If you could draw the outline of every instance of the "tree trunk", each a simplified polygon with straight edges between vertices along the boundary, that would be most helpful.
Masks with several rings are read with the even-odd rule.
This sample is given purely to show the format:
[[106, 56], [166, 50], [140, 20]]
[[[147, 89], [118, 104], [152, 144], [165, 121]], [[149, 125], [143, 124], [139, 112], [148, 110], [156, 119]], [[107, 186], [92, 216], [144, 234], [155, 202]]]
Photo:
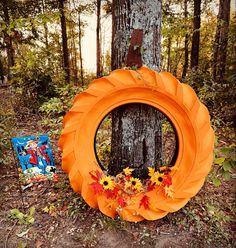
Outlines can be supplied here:
[[82, 30], [81, 20], [80, 13], [78, 13], [78, 17], [79, 33], [79, 53], [80, 69], [80, 75], [81, 85], [84, 85], [84, 81], [83, 68], [82, 50], [82, 33], [81, 28]]
[[[14, 51], [12, 39], [11, 35], [8, 34], [5, 29], [4, 34], [4, 40], [6, 44], [7, 49], [8, 67], [8, 74], [7, 76], [9, 81], [11, 78], [11, 67], [14, 66]], [[10, 23], [10, 19], [9, 14], [8, 4], [6, 0], [4, 0], [3, 4], [4, 20], [7, 27], [9, 27]]]
[[[154, 167], [161, 164], [162, 144], [161, 121], [163, 116], [157, 110], [149, 106], [142, 104], [131, 104], [129, 105], [124, 105], [112, 112], [112, 137], [111, 160], [108, 170], [110, 174], [115, 175], [127, 166], [134, 168], [134, 176], [141, 178], [147, 178], [147, 167], [150, 166]], [[112, 69], [121, 68], [126, 59], [129, 45], [129, 40], [133, 29], [143, 29], [143, 42], [142, 51], [143, 49], [142, 58], [143, 64], [154, 70], [159, 71], [160, 65], [160, 57], [161, 1], [143, 0], [115, 0], [113, 3], [113, 13], [112, 17], [113, 21], [112, 44]]]
[[67, 37], [67, 33], [66, 22], [65, 13], [64, 4], [65, 0], [59, 0], [60, 17], [61, 23], [62, 40], [63, 54], [63, 65], [65, 73], [65, 79], [68, 84], [70, 81], [70, 75], [69, 58], [68, 46], [67, 41], [68, 43]]
[[173, 75], [176, 77], [177, 76], [177, 72], [179, 61], [179, 42], [180, 44], [179, 39], [177, 36], [176, 40], [176, 44], [175, 55], [175, 59], [173, 71]]
[[0, 53], [0, 79], [1, 83], [4, 83], [4, 76], [3, 67], [1, 55]]
[[[43, 23], [44, 33], [44, 38], [45, 48], [47, 56], [47, 59], [50, 64], [50, 55], [49, 46], [48, 33], [48, 29], [47, 22], [44, 21]], [[42, 3], [42, 12], [44, 15], [46, 11], [45, 10], [45, 4], [44, 0], [42, 0], [41, 5]]]
[[101, 48], [100, 35], [101, 25], [100, 27], [101, 23], [100, 25], [101, 17], [100, 18], [101, 10], [101, 0], [97, 0], [97, 19], [96, 36], [96, 46], [97, 62], [96, 60], [97, 68], [97, 77], [100, 77], [101, 75]]
[[[185, 39], [184, 52], [184, 58], [185, 56], [183, 70], [182, 74], [182, 78], [183, 80], [186, 76], [188, 68], [188, 55], [189, 57], [188, 46], [189, 39], [188, 30], [188, 26], [187, 23], [185, 27], [186, 29]], [[186, 0], [184, 2], [184, 12], [185, 22], [187, 22], [188, 13], [187, 6], [188, 8], [187, 3], [188, 1]]]
[[50, 57], [49, 45], [48, 38], [48, 27], [46, 22], [43, 23], [44, 31], [44, 35], [45, 47], [48, 58], [46, 59], [51, 60], [49, 59]]
[[191, 56], [191, 69], [197, 69], [199, 62], [199, 54], [200, 36], [200, 26], [201, 4], [201, 0], [194, 0], [194, 10], [193, 29], [192, 43]]
[[168, 53], [167, 57], [168, 55], [167, 60], [167, 71], [169, 71], [170, 73], [171, 67], [171, 37], [168, 37]]
[[72, 52], [70, 52], [74, 55], [72, 56], [73, 58], [73, 66], [74, 84], [77, 85], [78, 85], [78, 74], [77, 59], [77, 50], [75, 40], [75, 36], [74, 27], [75, 26], [71, 25], [71, 31], [72, 47]]
[[220, 0], [219, 3], [219, 11], [217, 19], [217, 27], [215, 37], [214, 47], [213, 58], [213, 78], [217, 81], [221, 80], [219, 79], [224, 79], [226, 63], [227, 50], [228, 38], [229, 25], [230, 15], [230, 0]]

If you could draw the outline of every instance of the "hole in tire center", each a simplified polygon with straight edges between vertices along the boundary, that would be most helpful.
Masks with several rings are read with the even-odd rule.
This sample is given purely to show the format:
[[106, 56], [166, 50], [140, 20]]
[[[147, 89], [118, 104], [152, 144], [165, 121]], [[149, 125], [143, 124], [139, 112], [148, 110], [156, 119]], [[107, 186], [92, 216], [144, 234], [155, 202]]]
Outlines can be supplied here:
[[167, 116], [157, 109], [146, 104], [136, 103], [129, 104], [123, 105], [113, 110], [102, 120], [97, 129], [94, 142], [94, 147], [97, 160], [102, 169], [108, 171], [108, 173], [115, 176], [119, 173], [126, 167], [134, 168], [134, 176], [144, 179], [147, 178], [147, 166], [158, 168], [165, 165], [173, 166], [176, 161], [178, 153], [178, 139], [175, 128]]

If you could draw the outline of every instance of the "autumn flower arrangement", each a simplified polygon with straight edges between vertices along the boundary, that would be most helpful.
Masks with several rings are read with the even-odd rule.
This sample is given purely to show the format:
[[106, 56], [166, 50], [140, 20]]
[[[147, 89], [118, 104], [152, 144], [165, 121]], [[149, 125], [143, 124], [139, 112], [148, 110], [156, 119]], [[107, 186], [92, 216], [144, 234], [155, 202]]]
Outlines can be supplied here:
[[[173, 198], [172, 175], [171, 171], [176, 170], [175, 167], [163, 166], [156, 170], [152, 167], [148, 167], [148, 174], [149, 178], [143, 181], [143, 182], [139, 179], [132, 176], [132, 173], [134, 169], [127, 167], [120, 173], [115, 176], [111, 176], [97, 170], [89, 173], [93, 181], [90, 185], [91, 185], [94, 191], [94, 194], [99, 195], [103, 194], [109, 199], [115, 200], [120, 211], [124, 207], [128, 206], [132, 197], [137, 194], [145, 193], [154, 189], [161, 188], [165, 193], [167, 197]], [[144, 194], [139, 203], [139, 208], [143, 207], [147, 210], [149, 207], [149, 201], [148, 197]]]

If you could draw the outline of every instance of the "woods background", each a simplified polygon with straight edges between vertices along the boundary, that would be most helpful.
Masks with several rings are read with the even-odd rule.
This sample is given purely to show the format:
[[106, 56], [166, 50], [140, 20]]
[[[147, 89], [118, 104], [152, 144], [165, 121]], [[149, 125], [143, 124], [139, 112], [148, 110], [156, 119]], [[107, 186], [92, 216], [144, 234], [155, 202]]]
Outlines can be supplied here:
[[[23, 248], [26, 243], [32, 248], [38, 240], [47, 247], [72, 247], [79, 243], [84, 247], [110, 247], [114, 244], [118, 244], [122, 247], [156, 247], [166, 247], [169, 243], [176, 247], [192, 247], [191, 244], [196, 247], [235, 247], [234, 233], [235, 229], [235, 137], [236, 49], [235, 41], [236, 29], [235, 2], [228, 0], [163, 0], [161, 13], [158, 17], [161, 24], [157, 37], [161, 36], [160, 45], [160, 58], [155, 65], [157, 70], [169, 71], [181, 81], [192, 86], [200, 99], [208, 107], [211, 117], [211, 122], [216, 134], [214, 166], [202, 191], [181, 210], [159, 221], [133, 225], [121, 221], [107, 219], [95, 210], [89, 209], [78, 195], [73, 194], [65, 177], [53, 188], [54, 192], [45, 194], [46, 199], [36, 203], [36, 222], [32, 227], [28, 227], [29, 233], [26, 239], [20, 241], [14, 236], [10, 242], [14, 246], [21, 243]], [[20, 206], [20, 202], [13, 196], [17, 189], [16, 178], [11, 179], [6, 176], [15, 167], [8, 138], [24, 134], [48, 133], [54, 146], [57, 164], [60, 164], [60, 154], [57, 150], [57, 141], [61, 131], [63, 117], [70, 107], [75, 95], [87, 88], [92, 79], [106, 75], [113, 69], [125, 66], [125, 63], [115, 60], [114, 46], [115, 42], [114, 29], [114, 7], [124, 4], [128, 8], [138, 1], [130, 0], [88, 0], [0, 0], [0, 149], [1, 187], [0, 237], [9, 239], [7, 228], [12, 228], [12, 223], [8, 216], [9, 209]], [[98, 147], [99, 158], [105, 162], [111, 151], [109, 133], [111, 128], [106, 121], [103, 125], [104, 131]], [[92, 49], [87, 37], [91, 31], [97, 39], [93, 43], [96, 49]], [[24, 226], [16, 224], [18, 232], [23, 231]], [[40, 227], [46, 220], [41, 217], [47, 214], [45, 227]], [[70, 238], [73, 232], [77, 235], [77, 239]], [[162, 237], [161, 232], [171, 235]], [[88, 49], [91, 53], [90, 57], [86, 56]], [[87, 68], [90, 61], [94, 66]], [[94, 30], [88, 28], [92, 26]]]

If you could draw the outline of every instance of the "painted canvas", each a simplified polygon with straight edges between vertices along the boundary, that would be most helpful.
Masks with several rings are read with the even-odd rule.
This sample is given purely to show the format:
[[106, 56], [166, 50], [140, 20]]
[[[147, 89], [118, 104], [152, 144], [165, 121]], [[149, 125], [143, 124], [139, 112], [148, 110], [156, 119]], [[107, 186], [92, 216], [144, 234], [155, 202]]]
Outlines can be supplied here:
[[20, 168], [22, 172], [20, 176], [24, 182], [29, 183], [33, 181], [56, 180], [58, 177], [56, 173], [56, 169], [51, 146], [49, 141], [49, 137], [46, 135], [42, 135], [38, 136], [29, 136], [15, 137], [11, 139], [13, 146], [19, 160]]

